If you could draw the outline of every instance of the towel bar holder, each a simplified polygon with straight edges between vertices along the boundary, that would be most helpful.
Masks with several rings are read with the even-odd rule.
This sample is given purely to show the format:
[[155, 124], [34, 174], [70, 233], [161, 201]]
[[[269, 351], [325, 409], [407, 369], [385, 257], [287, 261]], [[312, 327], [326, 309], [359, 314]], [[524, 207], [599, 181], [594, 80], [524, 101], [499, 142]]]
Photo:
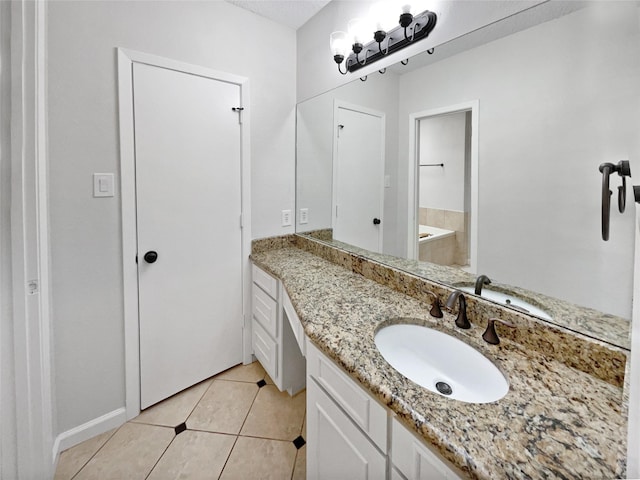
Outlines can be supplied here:
[[[607, 242], [609, 238], [610, 212], [610, 205], [612, 192], [609, 187], [611, 174], [616, 173], [622, 178], [622, 185], [618, 187], [618, 209], [620, 213], [624, 213], [626, 205], [626, 177], [631, 177], [630, 165], [628, 160], [620, 160], [618, 164], [604, 163], [599, 166], [599, 171], [603, 174], [602, 185], [602, 207], [601, 211], [602, 229], [602, 239]], [[636, 190], [634, 186], [634, 195], [636, 195]]]

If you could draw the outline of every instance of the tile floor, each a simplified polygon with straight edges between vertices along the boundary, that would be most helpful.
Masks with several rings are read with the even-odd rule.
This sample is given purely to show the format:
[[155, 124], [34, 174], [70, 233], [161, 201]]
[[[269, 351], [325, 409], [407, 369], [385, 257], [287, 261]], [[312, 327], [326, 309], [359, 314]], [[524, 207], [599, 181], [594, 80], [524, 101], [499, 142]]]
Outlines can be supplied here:
[[306, 390], [293, 397], [279, 391], [257, 361], [250, 365], [239, 365], [188, 389], [146, 410], [137, 417], [118, 428], [88, 440], [61, 453], [54, 480], [115, 479], [119, 480], [150, 479], [244, 479], [300, 480], [306, 478], [306, 448], [303, 440], [306, 436], [305, 414], [306, 410]]

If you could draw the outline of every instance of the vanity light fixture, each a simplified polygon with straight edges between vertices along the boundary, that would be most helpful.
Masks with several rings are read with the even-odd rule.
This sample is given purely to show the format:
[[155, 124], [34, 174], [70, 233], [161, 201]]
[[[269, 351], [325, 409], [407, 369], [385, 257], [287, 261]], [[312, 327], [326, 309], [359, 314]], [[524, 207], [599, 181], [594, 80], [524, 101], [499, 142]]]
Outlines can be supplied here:
[[[384, 57], [428, 36], [435, 27], [437, 22], [437, 15], [433, 12], [426, 10], [414, 15], [410, 4], [403, 4], [396, 27], [389, 25], [388, 20], [394, 14], [388, 12], [389, 2], [379, 2], [372, 7], [368, 18], [358, 18], [351, 20], [348, 24], [348, 33], [340, 31], [333, 32], [330, 37], [331, 51], [340, 73], [345, 75], [349, 72], [353, 72]], [[373, 39], [365, 44], [367, 33], [373, 30]], [[347, 52], [351, 43], [351, 53]], [[427, 53], [433, 53], [433, 49], [429, 49]]]

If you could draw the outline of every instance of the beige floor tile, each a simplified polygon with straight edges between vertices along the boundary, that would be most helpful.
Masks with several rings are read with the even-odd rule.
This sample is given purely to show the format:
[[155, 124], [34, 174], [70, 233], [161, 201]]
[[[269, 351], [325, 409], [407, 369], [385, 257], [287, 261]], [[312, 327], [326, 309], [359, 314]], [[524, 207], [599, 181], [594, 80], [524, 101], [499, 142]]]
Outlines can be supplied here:
[[149, 476], [148, 480], [188, 479], [201, 480], [218, 478], [233, 447], [237, 437], [233, 436], [206, 432], [188, 431], [183, 432], [176, 437]]
[[74, 479], [80, 480], [93, 479], [99, 480], [145, 479], [151, 470], [168, 446], [175, 435], [174, 430], [170, 428], [133, 423], [127, 423], [120, 428], [105, 444], [100, 450], [86, 465]]
[[134, 422], [174, 427], [186, 421], [189, 416], [212, 382], [210, 379], [199, 383], [145, 410], [137, 417], [132, 420]]
[[292, 480], [306, 480], [306, 445], [305, 445], [299, 449], [297, 453], [294, 469], [293, 473]]
[[203, 430], [221, 433], [238, 434], [244, 422], [259, 389], [255, 383], [245, 383], [222, 380], [214, 380], [210, 387], [186, 422], [188, 429]]
[[287, 392], [280, 392], [275, 386], [267, 385], [260, 389], [242, 430], [241, 435], [292, 441], [300, 434], [305, 414], [306, 400], [306, 390], [291, 398]]
[[264, 379], [266, 383], [270, 385], [274, 385], [275, 384], [274, 382], [268, 374], [265, 374], [265, 378]]
[[112, 430], [96, 436], [77, 445], [62, 452], [59, 459], [55, 474], [54, 480], [70, 480], [91, 458], [107, 441], [118, 429], [112, 429]]
[[239, 437], [222, 473], [221, 480], [245, 480], [250, 479], [255, 480], [260, 479], [287, 480], [291, 479], [296, 455], [296, 449], [291, 442], [287, 442], [257, 438]]
[[255, 383], [265, 378], [266, 373], [261, 364], [257, 361], [256, 361], [248, 365], [238, 365], [219, 374], [214, 379], [220, 379]]

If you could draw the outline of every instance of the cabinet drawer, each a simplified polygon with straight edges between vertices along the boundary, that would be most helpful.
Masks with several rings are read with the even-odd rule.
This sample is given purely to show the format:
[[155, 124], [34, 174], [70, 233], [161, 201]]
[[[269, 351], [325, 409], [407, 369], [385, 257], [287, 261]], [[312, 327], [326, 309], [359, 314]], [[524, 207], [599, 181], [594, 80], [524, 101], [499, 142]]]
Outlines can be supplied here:
[[392, 446], [391, 453], [393, 465], [409, 480], [438, 480], [442, 479], [451, 480], [458, 480], [462, 478], [455, 470], [455, 468], [428, 447], [394, 417], [392, 424]]
[[252, 286], [252, 312], [254, 319], [260, 323], [273, 338], [277, 338], [277, 326], [278, 306], [276, 301], [268, 295], [254, 283]]
[[274, 299], [277, 299], [278, 280], [267, 273], [265, 271], [254, 265], [253, 264], [252, 271], [252, 276], [253, 282], [263, 289], [266, 293]]
[[266, 331], [257, 321], [253, 321], [252, 326], [253, 348], [255, 356], [272, 379], [276, 380], [278, 371], [277, 372], [278, 365], [277, 361], [278, 353], [277, 343], [270, 337]]
[[311, 343], [307, 340], [306, 352], [307, 364], [307, 371], [339, 406], [344, 409], [351, 418], [371, 439], [382, 451], [386, 451], [387, 441], [387, 410], [375, 401], [369, 394]]
[[297, 343], [303, 356], [306, 356], [305, 339], [305, 335], [303, 326], [295, 310], [287, 293], [283, 287], [282, 294], [282, 303], [284, 312], [288, 320]]

